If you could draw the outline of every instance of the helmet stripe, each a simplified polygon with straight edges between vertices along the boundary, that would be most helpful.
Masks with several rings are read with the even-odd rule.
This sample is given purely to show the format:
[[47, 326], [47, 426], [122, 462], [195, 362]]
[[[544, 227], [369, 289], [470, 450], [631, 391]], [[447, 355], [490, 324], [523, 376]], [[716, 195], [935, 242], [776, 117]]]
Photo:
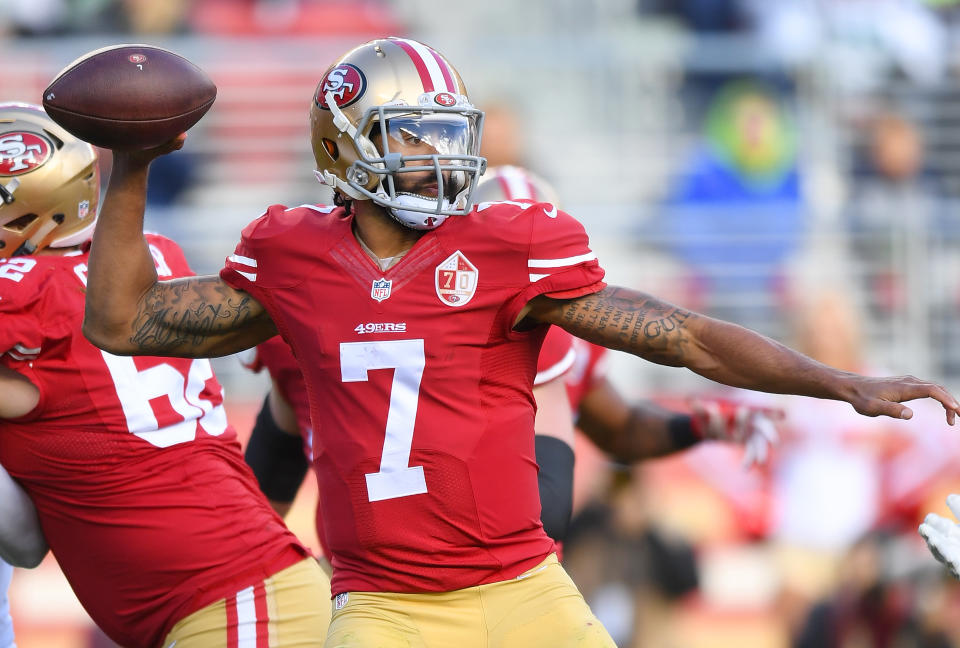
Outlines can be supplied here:
[[447, 91], [456, 93], [457, 91], [449, 65], [437, 52], [431, 48], [427, 48], [432, 55], [437, 64], [442, 74], [446, 87]]
[[528, 176], [516, 167], [507, 166], [502, 168], [499, 177], [501, 183], [505, 193], [510, 200], [528, 199], [535, 200], [539, 199], [535, 188]]
[[439, 64], [440, 58], [428, 48], [420, 43], [407, 39], [391, 38], [392, 41], [401, 47], [415, 65], [425, 92], [432, 92], [438, 89], [455, 92], [452, 83], [448, 84], [448, 79], [452, 82], [452, 77], [446, 67]]

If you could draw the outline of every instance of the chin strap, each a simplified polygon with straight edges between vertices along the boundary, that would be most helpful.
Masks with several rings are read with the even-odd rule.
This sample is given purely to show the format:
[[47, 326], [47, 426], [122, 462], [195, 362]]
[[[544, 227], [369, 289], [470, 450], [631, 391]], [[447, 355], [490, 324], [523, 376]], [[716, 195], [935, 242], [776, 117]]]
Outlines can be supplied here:
[[[413, 194], [401, 193], [396, 196], [395, 200], [401, 204], [400, 208], [395, 207], [387, 209], [388, 213], [396, 220], [405, 226], [412, 229], [423, 230], [435, 229], [446, 220], [447, 214], [422, 211], [427, 209], [434, 210], [438, 200], [431, 198], [424, 198]], [[447, 211], [450, 207], [450, 201], [443, 197], [441, 208]], [[403, 209], [403, 206], [416, 207], [422, 208], [420, 210], [410, 209]]]

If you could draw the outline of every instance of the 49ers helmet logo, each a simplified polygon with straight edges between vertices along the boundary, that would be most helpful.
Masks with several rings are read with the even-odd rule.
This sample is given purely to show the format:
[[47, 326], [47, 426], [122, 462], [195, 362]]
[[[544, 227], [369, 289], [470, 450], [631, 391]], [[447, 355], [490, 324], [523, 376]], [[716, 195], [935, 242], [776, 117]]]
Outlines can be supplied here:
[[350, 63], [342, 63], [332, 69], [319, 84], [314, 100], [319, 107], [329, 110], [329, 106], [326, 99], [328, 93], [332, 93], [336, 101], [337, 106], [341, 108], [348, 106], [358, 100], [364, 94], [366, 83], [365, 77], [360, 69]]
[[439, 105], [447, 107], [451, 107], [457, 104], [457, 99], [451, 94], [447, 92], [438, 92], [434, 97], [434, 101]]
[[0, 176], [13, 176], [29, 172], [43, 165], [50, 158], [53, 148], [51, 143], [42, 136], [29, 132], [7, 132], [0, 135]]

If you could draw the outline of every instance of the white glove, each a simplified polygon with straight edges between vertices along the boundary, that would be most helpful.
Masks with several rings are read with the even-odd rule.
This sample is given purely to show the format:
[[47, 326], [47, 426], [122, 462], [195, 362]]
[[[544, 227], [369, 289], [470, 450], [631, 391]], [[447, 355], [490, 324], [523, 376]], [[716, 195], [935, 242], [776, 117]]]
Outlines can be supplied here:
[[763, 464], [768, 458], [770, 447], [778, 442], [779, 438], [774, 422], [783, 418], [783, 411], [778, 409], [757, 407], [746, 403], [724, 399], [698, 399], [691, 403], [694, 431], [702, 438], [740, 443], [745, 446], [743, 462], [744, 467]]
[[[955, 577], [960, 578], [960, 526], [952, 520], [945, 518], [933, 513], [929, 513], [918, 530], [934, 557], [939, 561], [947, 566]], [[960, 518], [960, 494], [950, 494], [945, 501], [955, 517]]]

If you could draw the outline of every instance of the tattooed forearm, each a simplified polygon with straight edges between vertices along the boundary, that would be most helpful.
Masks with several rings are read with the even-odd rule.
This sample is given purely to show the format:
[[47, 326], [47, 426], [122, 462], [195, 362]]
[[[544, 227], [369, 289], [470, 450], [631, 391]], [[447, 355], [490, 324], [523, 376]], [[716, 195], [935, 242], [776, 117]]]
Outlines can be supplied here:
[[636, 354], [663, 364], [682, 365], [688, 338], [685, 327], [692, 313], [642, 293], [618, 287], [610, 287], [598, 293], [562, 303], [562, 326], [573, 334], [600, 345]]
[[231, 289], [215, 277], [201, 277], [184, 280], [156, 283], [144, 297], [133, 324], [130, 342], [140, 349], [154, 353], [181, 351], [185, 348], [195, 348], [208, 344], [210, 336], [226, 334], [241, 328], [262, 313], [262, 307], [248, 295]]

